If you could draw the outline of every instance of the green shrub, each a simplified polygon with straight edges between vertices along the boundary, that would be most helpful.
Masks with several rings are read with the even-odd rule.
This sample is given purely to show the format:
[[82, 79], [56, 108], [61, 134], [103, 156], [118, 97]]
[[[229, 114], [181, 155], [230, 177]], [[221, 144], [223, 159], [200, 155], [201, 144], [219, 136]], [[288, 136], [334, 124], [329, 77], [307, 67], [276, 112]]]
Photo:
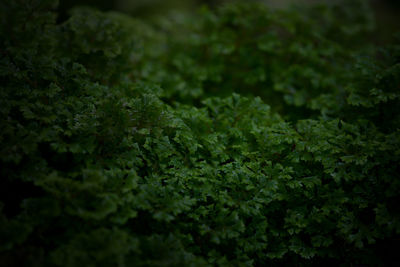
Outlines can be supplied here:
[[384, 49], [374, 49], [363, 41], [372, 24], [370, 16], [356, 4], [274, 12], [261, 5], [226, 5], [214, 11], [204, 10], [193, 17], [197, 20], [190, 24], [187, 13], [150, 21], [141, 21], [116, 13], [103, 13], [86, 8], [74, 9], [66, 22], [56, 24], [56, 5], [50, 0], [1, 2], [0, 121], [0, 262], [6, 266], [237, 266], [351, 264], [385, 265], [395, 259], [400, 231], [399, 211], [400, 135], [400, 47], [397, 43]]
[[134, 76], [151, 82], [158, 81], [162, 86], [167, 101], [183, 101], [194, 104], [209, 96], [227, 96], [234, 92], [244, 95], [260, 96], [275, 110], [293, 120], [304, 118], [318, 114], [311, 110], [322, 110], [324, 114], [334, 112], [338, 107], [337, 100], [326, 100], [342, 94], [344, 85], [352, 78], [351, 72], [354, 55], [370, 48], [361, 38], [373, 28], [370, 11], [362, 8], [366, 1], [357, 1], [358, 5], [353, 6], [315, 7], [310, 10], [305, 10], [301, 13], [290, 10], [269, 10], [266, 6], [245, 4], [223, 6], [215, 11], [204, 10], [197, 18], [173, 15], [157, 23], [153, 34], [163, 39], [163, 49], [156, 49], [151, 45], [146, 45], [140, 67], [133, 70]]

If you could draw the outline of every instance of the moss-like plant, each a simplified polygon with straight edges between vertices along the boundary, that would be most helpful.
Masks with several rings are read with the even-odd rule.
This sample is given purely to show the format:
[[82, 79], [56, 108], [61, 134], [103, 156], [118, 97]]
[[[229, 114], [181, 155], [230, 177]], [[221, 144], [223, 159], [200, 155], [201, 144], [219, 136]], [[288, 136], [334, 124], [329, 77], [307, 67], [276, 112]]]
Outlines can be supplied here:
[[1, 1], [0, 10], [0, 264], [10, 266], [263, 266], [340, 264], [347, 265], [361, 264], [384, 265], [395, 260], [399, 234], [400, 167], [400, 47], [397, 43], [378, 51], [362, 41], [373, 24], [368, 12], [353, 4], [297, 10], [271, 11], [262, 5], [227, 5], [214, 10], [202, 10], [191, 23], [187, 14], [148, 21], [140, 21], [125, 15], [101, 12], [86, 8], [74, 9], [66, 22], [56, 23], [56, 6], [52, 0]]

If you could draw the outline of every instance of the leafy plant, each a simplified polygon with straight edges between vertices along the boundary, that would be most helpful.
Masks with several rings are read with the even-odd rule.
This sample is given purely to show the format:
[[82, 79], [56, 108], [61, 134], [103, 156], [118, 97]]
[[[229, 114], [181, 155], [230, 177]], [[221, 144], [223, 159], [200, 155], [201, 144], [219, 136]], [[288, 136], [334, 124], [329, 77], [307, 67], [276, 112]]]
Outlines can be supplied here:
[[0, 121], [0, 261], [7, 266], [235, 266], [351, 264], [385, 265], [395, 260], [400, 230], [399, 209], [400, 116], [399, 112], [400, 50], [398, 43], [378, 50], [364, 44], [363, 39], [373, 23], [368, 13], [359, 10], [356, 4], [274, 12], [259, 4], [231, 4], [212, 10], [203, 10], [195, 16], [196, 22], [190, 23], [186, 14], [146, 21], [115, 13], [104, 13], [87, 8], [75, 8], [66, 22], [56, 23], [56, 5], [50, 0], [1, 2]]

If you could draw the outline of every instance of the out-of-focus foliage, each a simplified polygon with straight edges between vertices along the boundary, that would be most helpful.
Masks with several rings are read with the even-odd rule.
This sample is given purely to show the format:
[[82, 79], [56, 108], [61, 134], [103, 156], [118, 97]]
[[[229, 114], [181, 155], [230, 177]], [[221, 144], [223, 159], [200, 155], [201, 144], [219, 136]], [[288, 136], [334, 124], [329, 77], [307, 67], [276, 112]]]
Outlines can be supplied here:
[[400, 47], [398, 42], [384, 49], [374, 49], [363, 41], [373, 25], [367, 6], [361, 2], [345, 5], [298, 10], [269, 11], [264, 5], [228, 4], [214, 11], [205, 9], [192, 18], [182, 14], [149, 22], [116, 13], [104, 13], [87, 8], [74, 9], [69, 19], [57, 25], [54, 1], [48, 0], [1, 1], [0, 12], [0, 130], [0, 262], [6, 266], [235, 266], [351, 264], [385, 265], [395, 260], [400, 232], [399, 210], [400, 122]]
[[353, 5], [340, 5], [331, 7], [319, 6], [298, 13], [288, 10], [268, 10], [267, 6], [242, 4], [224, 6], [216, 11], [204, 10], [197, 18], [170, 16], [159, 22], [149, 39], [149, 43], [153, 41], [154, 36], [161, 39], [156, 48], [150, 44], [143, 44], [145, 56], [139, 62], [140, 66], [133, 71], [135, 78], [158, 81], [164, 90], [163, 98], [194, 103], [206, 96], [214, 95], [225, 96], [233, 92], [260, 96], [276, 110], [295, 118], [310, 116], [310, 110], [319, 110], [323, 113], [332, 113], [344, 103], [344, 99], [339, 102], [335, 98], [343, 94], [345, 83], [352, 77], [349, 62], [354, 61], [354, 55], [368, 48], [361, 37], [373, 27], [371, 15], [363, 1]]

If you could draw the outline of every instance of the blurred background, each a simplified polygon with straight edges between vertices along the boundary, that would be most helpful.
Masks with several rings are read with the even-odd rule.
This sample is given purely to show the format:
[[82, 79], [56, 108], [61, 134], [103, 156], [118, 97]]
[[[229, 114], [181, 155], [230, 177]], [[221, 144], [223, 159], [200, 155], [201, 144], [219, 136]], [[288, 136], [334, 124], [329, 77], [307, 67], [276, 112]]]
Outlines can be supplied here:
[[[199, 7], [206, 5], [212, 8], [228, 2], [263, 2], [272, 8], [284, 8], [295, 5], [313, 5], [323, 3], [330, 3], [341, 0], [60, 0], [59, 11], [59, 18], [61, 22], [68, 17], [68, 10], [76, 6], [88, 6], [97, 8], [104, 11], [117, 11], [132, 15], [136, 17], [148, 17], [160, 15], [173, 11], [183, 11], [190, 12], [195, 10]], [[376, 30], [370, 40], [379, 44], [389, 42], [392, 38], [392, 33], [400, 30], [400, 0], [365, 0], [370, 2], [375, 14], [376, 22]]]

